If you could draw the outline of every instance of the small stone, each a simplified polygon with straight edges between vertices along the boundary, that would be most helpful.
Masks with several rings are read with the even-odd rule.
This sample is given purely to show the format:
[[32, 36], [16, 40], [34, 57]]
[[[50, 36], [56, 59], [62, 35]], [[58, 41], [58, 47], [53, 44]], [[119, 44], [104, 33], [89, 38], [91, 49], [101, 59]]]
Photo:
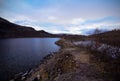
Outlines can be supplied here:
[[21, 76], [23, 73], [24, 72], [21, 72], [17, 74], [16, 73], [15, 77]]
[[39, 81], [41, 78], [41, 77], [38, 73], [37, 77]]
[[27, 71], [26, 73], [25, 73], [22, 75], [23, 77], [28, 75]]
[[72, 60], [72, 64], [73, 63], [76, 61]]
[[22, 77], [21, 80], [25, 80], [26, 77]]
[[33, 73], [33, 70], [32, 70], [28, 73], [29, 75]]
[[38, 81], [38, 78], [36, 76], [35, 78], [30, 81]]
[[65, 57], [68, 58], [68, 56]]

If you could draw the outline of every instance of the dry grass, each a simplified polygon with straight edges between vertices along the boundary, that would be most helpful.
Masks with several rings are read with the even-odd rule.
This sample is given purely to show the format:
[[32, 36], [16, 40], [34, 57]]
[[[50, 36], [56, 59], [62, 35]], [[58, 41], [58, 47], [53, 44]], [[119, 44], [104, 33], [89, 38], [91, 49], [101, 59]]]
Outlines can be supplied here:
[[120, 68], [119, 63], [120, 65], [120, 59], [113, 59], [107, 56], [104, 55], [106, 54], [102, 54], [96, 51], [94, 51], [88, 50], [92, 53], [90, 54], [93, 54], [92, 60], [93, 58], [92, 62], [94, 62], [97, 68], [100, 68], [101, 73], [102, 71], [103, 76], [106, 81], [120, 81], [120, 76], [119, 78], [120, 74]]
[[95, 35], [88, 36], [88, 39], [91, 39], [89, 40], [93, 39], [102, 43], [103, 43], [114, 46], [120, 47], [120, 30], [113, 30], [111, 31], [99, 34], [95, 34]]

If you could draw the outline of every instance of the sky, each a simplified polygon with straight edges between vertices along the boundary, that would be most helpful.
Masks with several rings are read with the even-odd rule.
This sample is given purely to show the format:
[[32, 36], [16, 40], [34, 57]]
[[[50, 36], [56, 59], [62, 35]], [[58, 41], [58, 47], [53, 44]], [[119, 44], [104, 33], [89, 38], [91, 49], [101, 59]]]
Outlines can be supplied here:
[[0, 0], [0, 17], [4, 18], [14, 23], [35, 28], [37, 30], [44, 30], [51, 33], [59, 33], [78, 34], [89, 34], [91, 30], [93, 30], [97, 28], [103, 30], [109, 30], [116, 29], [120, 29], [120, 0]]

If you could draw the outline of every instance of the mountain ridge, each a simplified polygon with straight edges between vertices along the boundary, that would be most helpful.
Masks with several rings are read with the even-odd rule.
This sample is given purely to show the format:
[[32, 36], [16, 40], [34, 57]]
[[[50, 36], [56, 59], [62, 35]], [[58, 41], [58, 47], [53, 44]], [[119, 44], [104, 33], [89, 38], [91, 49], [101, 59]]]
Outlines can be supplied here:
[[10, 38], [25, 37], [55, 37], [55, 35], [53, 34], [51, 34], [43, 30], [36, 31], [35, 29], [31, 27], [23, 26], [16, 24], [13, 23], [1, 17], [0, 18], [0, 38]]

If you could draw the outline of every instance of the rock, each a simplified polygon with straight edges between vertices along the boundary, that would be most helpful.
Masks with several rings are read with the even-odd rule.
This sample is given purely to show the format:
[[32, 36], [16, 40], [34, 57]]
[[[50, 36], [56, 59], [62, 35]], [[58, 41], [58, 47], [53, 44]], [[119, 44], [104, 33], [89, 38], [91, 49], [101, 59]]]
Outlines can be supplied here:
[[22, 81], [26, 79], [26, 77], [22, 77], [21, 79]]
[[68, 58], [68, 56], [65, 57]]
[[33, 73], [33, 70], [32, 70], [27, 74], [30, 75]]
[[27, 71], [26, 73], [25, 73], [21, 76], [24, 77], [28, 75]]
[[38, 81], [38, 78], [36, 77], [32, 80], [30, 81]]
[[41, 77], [38, 73], [37, 77], [39, 81], [41, 78]]
[[24, 72], [20, 72], [20, 73], [15, 75], [15, 77], [21, 76], [23, 73]]

